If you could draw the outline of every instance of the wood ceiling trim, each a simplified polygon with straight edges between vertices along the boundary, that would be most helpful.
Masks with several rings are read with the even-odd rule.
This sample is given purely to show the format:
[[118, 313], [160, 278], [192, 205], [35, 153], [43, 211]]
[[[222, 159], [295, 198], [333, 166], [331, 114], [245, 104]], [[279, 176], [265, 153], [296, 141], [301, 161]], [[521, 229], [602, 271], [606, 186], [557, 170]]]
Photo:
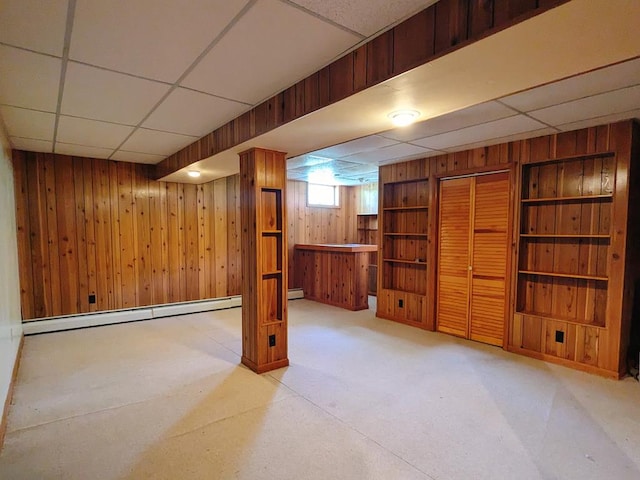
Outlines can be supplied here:
[[155, 165], [153, 175], [155, 179], [160, 179], [192, 164], [233, 147], [303, 116], [435, 59], [567, 2], [571, 0], [441, 0], [299, 82], [265, 101]]

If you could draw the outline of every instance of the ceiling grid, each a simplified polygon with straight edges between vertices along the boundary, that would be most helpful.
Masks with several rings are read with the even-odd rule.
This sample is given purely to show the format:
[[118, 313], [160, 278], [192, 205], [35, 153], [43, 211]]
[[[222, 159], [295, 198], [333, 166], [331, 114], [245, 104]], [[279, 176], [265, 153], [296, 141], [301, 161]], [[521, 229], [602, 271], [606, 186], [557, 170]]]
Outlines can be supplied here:
[[[0, 6], [0, 113], [13, 148], [155, 164], [351, 50], [430, 5], [435, 0], [407, 0], [399, 3], [382, 0], [205, 0], [156, 2], [152, 0], [95, 0], [44, 2], [37, 0], [4, 0]], [[289, 178], [308, 179], [310, 173], [323, 169], [332, 171], [334, 183], [357, 184], [376, 180], [379, 165], [634, 117], [640, 118], [640, 48], [634, 53], [602, 63], [596, 69], [525, 89], [492, 96], [493, 85], [486, 83], [488, 98], [480, 101], [462, 101], [473, 94], [466, 85], [460, 84], [457, 102], [440, 95], [437, 106], [423, 114], [424, 121], [403, 129], [355, 130], [347, 137], [345, 123], [325, 113], [313, 136], [319, 140], [307, 149], [312, 123], [303, 121], [288, 134]], [[379, 87], [389, 92], [417, 86], [405, 75]], [[449, 64], [448, 73], [467, 68], [468, 59]], [[228, 167], [219, 175], [233, 173], [237, 161], [221, 158]], [[422, 76], [424, 88], [434, 88], [430, 75]], [[276, 136], [263, 138], [266, 146], [280, 142]], [[585, 0], [571, 0], [566, 7], [582, 4]], [[632, 39], [635, 33], [613, 32]], [[441, 82], [451, 82], [450, 73], [444, 74]], [[600, 21], [616, 18], [614, 10]], [[365, 109], [362, 113], [363, 120], [371, 113]], [[430, 69], [438, 71], [438, 59]]]

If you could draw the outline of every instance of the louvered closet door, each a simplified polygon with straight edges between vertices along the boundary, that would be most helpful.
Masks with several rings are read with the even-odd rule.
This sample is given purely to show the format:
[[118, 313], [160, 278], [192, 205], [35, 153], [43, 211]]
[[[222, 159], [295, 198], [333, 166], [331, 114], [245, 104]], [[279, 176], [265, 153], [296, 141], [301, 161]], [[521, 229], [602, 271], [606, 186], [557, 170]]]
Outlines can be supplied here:
[[439, 236], [437, 282], [437, 330], [490, 344], [503, 345], [505, 313], [508, 209], [509, 205], [509, 173], [494, 174], [440, 181]]
[[470, 274], [468, 267], [470, 251], [472, 178], [461, 178], [463, 179], [444, 180], [440, 184], [438, 277], [437, 304], [437, 331], [468, 337], [469, 278]]
[[474, 213], [472, 239], [472, 268], [470, 310], [470, 323], [469, 338], [482, 342], [502, 346], [504, 337], [507, 245], [508, 210], [509, 200], [509, 174], [504, 173], [475, 177]]

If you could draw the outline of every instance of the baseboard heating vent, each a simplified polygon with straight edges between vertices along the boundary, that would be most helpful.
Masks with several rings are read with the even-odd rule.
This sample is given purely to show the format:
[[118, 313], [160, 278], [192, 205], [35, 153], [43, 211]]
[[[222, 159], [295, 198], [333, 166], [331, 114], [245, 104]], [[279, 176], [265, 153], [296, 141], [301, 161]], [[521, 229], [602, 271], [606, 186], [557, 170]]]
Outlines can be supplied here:
[[[136, 308], [131, 309], [52, 317], [39, 319], [22, 323], [24, 335], [29, 335], [83, 328], [146, 320], [157, 318], [225, 309], [237, 307], [241, 307], [242, 302], [241, 295], [236, 296], [195, 301]], [[305, 298], [301, 289], [293, 289], [288, 291], [288, 300]]]

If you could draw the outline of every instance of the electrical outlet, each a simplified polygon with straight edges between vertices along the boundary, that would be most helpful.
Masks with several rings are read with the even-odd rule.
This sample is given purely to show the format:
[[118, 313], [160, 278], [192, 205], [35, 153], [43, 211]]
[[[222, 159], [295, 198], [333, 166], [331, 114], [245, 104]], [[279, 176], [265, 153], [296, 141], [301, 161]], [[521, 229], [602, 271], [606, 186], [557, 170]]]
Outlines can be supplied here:
[[271, 335], [270, 334], [268, 338], [269, 342], [269, 347], [273, 347], [276, 346], [276, 335], [274, 334]]
[[91, 304], [95, 304], [96, 302], [96, 295], [94, 294], [90, 294], [88, 297], [88, 303]]
[[564, 332], [562, 331], [556, 330], [555, 335], [555, 341], [558, 343], [564, 343]]
[[398, 306], [399, 308], [403, 308], [404, 306], [404, 301], [403, 299], [399, 299], [398, 302]]

